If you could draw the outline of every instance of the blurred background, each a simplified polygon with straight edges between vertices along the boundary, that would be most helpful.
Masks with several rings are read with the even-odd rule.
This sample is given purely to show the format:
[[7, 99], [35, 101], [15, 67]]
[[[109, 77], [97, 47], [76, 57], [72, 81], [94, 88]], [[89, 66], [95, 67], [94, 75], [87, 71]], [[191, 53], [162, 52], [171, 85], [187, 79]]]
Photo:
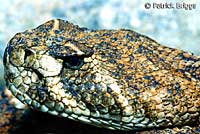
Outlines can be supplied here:
[[[27, 29], [33, 28], [51, 19], [55, 18], [59, 18], [67, 20], [82, 27], [86, 27], [92, 29], [114, 29], [125, 28], [133, 30], [146, 35], [154, 39], [158, 42], [164, 45], [171, 47], [180, 49], [200, 55], [200, 0], [172, 0], [173, 5], [177, 3], [181, 4], [186, 3], [192, 4], [196, 4], [196, 8], [191, 10], [186, 8], [178, 9], [156, 9], [152, 7], [154, 2], [158, 4], [161, 3], [165, 4], [168, 0], [106, 0], [81, 0], [77, 1], [73, 0], [35, 0], [31, 1], [25, 0], [0, 0], [0, 89], [3, 89], [5, 85], [3, 78], [3, 66], [2, 59], [5, 47], [7, 43], [17, 32], [21, 32]], [[145, 8], [146, 3], [151, 6], [149, 9]]]

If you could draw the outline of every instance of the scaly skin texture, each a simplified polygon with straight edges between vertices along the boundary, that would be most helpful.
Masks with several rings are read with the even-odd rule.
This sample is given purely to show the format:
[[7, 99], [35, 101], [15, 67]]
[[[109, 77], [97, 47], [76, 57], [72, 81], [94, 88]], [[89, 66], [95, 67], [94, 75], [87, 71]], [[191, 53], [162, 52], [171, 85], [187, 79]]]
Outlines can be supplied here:
[[153, 40], [147, 37], [129, 30], [90, 30], [86, 28], [81, 28], [66, 21], [55, 19], [47, 22], [37, 28], [16, 34], [8, 44], [4, 54], [5, 76], [8, 87], [14, 96], [15, 96], [23, 103], [34, 109], [55, 115], [64, 117], [100, 127], [119, 130], [140, 130], [150, 128], [181, 126], [195, 124], [199, 124], [200, 120], [199, 116], [200, 110], [200, 58], [183, 51], [162, 46]]

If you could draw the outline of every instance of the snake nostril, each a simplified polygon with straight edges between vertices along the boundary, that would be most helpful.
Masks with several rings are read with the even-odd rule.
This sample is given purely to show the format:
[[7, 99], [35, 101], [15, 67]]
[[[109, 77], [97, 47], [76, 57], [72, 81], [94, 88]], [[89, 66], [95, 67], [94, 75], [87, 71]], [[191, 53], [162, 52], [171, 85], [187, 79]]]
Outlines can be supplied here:
[[27, 49], [25, 49], [24, 61], [26, 61], [27, 58], [33, 54], [33, 52], [31, 50]]

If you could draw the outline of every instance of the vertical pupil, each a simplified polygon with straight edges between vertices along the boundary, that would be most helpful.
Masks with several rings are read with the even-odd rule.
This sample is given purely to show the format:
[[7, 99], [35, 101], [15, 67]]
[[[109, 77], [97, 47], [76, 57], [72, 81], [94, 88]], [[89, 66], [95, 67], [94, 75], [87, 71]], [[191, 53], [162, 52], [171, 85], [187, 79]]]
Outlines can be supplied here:
[[74, 66], [78, 66], [80, 63], [81, 61], [82, 60], [76, 57], [71, 57], [69, 60], [70, 65]]
[[73, 69], [78, 69], [83, 65], [84, 61], [83, 62], [83, 57], [75, 56], [69, 56], [71, 57], [67, 57], [65, 60], [64, 64], [65, 66], [70, 68]]

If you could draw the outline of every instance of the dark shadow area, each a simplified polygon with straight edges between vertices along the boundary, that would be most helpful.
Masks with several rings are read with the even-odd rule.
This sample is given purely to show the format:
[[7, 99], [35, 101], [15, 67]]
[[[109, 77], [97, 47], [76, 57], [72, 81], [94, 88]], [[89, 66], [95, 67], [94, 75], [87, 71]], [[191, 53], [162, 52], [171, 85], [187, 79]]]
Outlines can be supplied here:
[[[20, 121], [16, 122], [16, 127], [11, 130], [9, 134], [68, 134], [117, 134], [153, 134], [158, 133], [156, 134], [163, 133], [170, 133], [173, 131], [173, 127], [166, 129], [167, 128], [151, 129], [146, 129], [142, 131], [134, 132], [136, 131], [117, 131], [100, 128], [89, 125], [71, 120], [66, 118], [62, 118], [44, 113], [36, 111], [30, 110], [32, 111], [29, 111], [25, 114], [24, 115]], [[191, 125], [196, 129], [190, 130], [185, 130], [185, 133], [182, 130], [182, 134], [191, 133], [199, 133], [200, 131], [200, 126], [193, 124], [195, 125]]]
[[23, 121], [19, 121], [21, 122], [17, 123], [18, 127], [16, 127], [9, 132], [12, 134], [67, 134], [65, 133], [74, 134], [128, 134], [131, 132], [117, 131], [116, 131], [105, 129], [100, 128], [85, 124], [67, 119], [68, 118], [58, 118], [58, 117], [36, 111], [30, 111], [28, 114], [23, 117]]
[[[22, 119], [18, 122], [16, 122], [17, 125], [18, 126], [11, 130], [9, 134], [153, 134], [158, 133], [156, 134], [165, 133], [171, 133], [173, 132], [173, 128], [169, 128], [167, 129], [163, 128], [155, 129], [148, 129], [141, 131], [137, 132], [133, 131], [117, 131], [100, 128], [85, 124], [64, 118], [61, 118], [44, 113], [36, 111], [31, 110], [26, 113]], [[187, 130], [181, 134], [198, 133], [200, 132], [200, 130], [199, 126], [196, 126], [196, 128], [192, 130]]]

